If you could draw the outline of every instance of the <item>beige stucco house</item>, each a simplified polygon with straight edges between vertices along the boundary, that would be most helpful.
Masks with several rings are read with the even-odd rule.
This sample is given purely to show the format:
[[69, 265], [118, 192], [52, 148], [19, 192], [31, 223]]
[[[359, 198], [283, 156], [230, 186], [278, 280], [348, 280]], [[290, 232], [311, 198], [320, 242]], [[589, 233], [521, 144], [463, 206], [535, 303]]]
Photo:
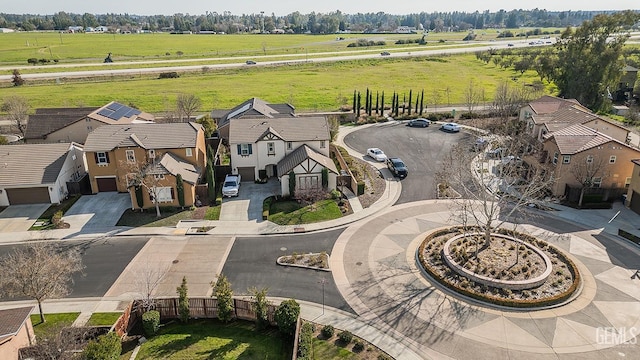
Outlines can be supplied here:
[[640, 215], [640, 158], [631, 160], [633, 166], [632, 173], [626, 200], [626, 204], [629, 208], [635, 212]]
[[232, 172], [241, 175], [243, 181], [253, 181], [260, 178], [276, 177], [281, 180], [282, 195], [289, 195], [289, 177], [292, 172], [296, 175], [296, 189], [305, 190], [320, 187], [322, 183], [322, 170], [327, 169], [327, 187], [334, 190], [336, 186], [337, 167], [329, 157], [329, 148], [330, 136], [326, 117], [302, 117], [300, 118], [265, 118], [234, 120], [229, 123], [229, 138]]
[[30, 314], [33, 308], [32, 306], [0, 310], [0, 359], [19, 359], [19, 349], [25, 347], [35, 345], [36, 340], [32, 324], [30, 318]]

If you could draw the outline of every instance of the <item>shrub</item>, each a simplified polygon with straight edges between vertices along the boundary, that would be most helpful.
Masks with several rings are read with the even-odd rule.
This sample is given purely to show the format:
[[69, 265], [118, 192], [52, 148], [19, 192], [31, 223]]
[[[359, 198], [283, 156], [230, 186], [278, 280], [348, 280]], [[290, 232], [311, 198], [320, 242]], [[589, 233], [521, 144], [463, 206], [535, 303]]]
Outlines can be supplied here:
[[27, 60], [28, 64], [36, 65], [38, 63], [38, 59], [36, 58], [30, 58], [28, 59]]
[[83, 357], [88, 360], [118, 360], [122, 351], [122, 345], [119, 337], [115, 332], [111, 332], [100, 336], [95, 340], [91, 340], [83, 352]]
[[157, 332], [159, 328], [160, 320], [160, 313], [155, 310], [151, 310], [146, 312], [142, 316], [142, 324], [145, 335], [148, 337], [154, 336]]
[[330, 338], [334, 335], [335, 331], [334, 327], [331, 325], [325, 325], [321, 330], [321, 332], [322, 336], [326, 338]]
[[159, 79], [175, 78], [179, 78], [179, 74], [176, 72], [164, 72], [159, 74]]
[[350, 332], [346, 330], [342, 330], [338, 335], [339, 340], [346, 345], [347, 344], [351, 343], [351, 342], [353, 339], [353, 334]]
[[300, 314], [300, 305], [293, 299], [283, 301], [276, 310], [275, 315], [275, 319], [280, 331], [284, 334], [290, 336], [294, 334], [296, 326], [297, 320]]
[[356, 339], [354, 343], [353, 350], [355, 352], [360, 352], [364, 350], [364, 344], [362, 340]]
[[305, 322], [301, 328], [298, 346], [298, 359], [305, 360], [309, 359], [309, 360], [313, 359], [312, 351], [313, 335], [314, 329], [312, 324]]

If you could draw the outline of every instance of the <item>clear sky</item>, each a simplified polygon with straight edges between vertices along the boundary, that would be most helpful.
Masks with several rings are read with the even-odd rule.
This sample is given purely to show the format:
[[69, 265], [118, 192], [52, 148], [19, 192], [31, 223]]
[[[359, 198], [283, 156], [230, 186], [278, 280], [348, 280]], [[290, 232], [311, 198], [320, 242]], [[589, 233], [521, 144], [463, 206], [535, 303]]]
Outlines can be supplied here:
[[535, 8], [552, 11], [581, 10], [613, 10], [640, 9], [640, 0], [613, 0], [607, 1], [587, 0], [542, 0], [526, 2], [521, 1], [493, 0], [484, 2], [476, 0], [457, 0], [450, 3], [446, 1], [384, 0], [351, 1], [339, 0], [321, 0], [317, 1], [303, 0], [243, 0], [217, 1], [193, 0], [184, 2], [173, 0], [8, 0], [2, 0], [0, 12], [16, 14], [53, 14], [60, 11], [71, 13], [91, 13], [95, 14], [114, 13], [124, 13], [142, 15], [171, 15], [177, 13], [196, 15], [212, 12], [220, 13], [228, 11], [235, 15], [264, 13], [268, 15], [274, 14], [279, 16], [298, 11], [304, 14], [312, 12], [327, 13], [339, 10], [343, 13], [349, 14], [375, 12], [383, 12], [391, 14], [404, 14], [424, 12], [440, 12], [463, 11], [470, 12], [487, 10], [491, 11], [521, 9], [529, 10]]

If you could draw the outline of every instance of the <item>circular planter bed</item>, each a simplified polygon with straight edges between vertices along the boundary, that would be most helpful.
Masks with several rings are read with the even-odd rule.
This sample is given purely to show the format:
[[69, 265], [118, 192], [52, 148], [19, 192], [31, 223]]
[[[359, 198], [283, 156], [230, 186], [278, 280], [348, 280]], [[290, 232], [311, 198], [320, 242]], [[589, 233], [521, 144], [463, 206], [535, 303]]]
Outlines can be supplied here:
[[417, 258], [421, 266], [429, 276], [447, 288], [463, 295], [489, 304], [517, 308], [532, 308], [553, 306], [566, 302], [575, 295], [580, 286], [580, 276], [576, 266], [562, 251], [542, 240], [526, 234], [498, 229], [491, 236], [488, 244], [479, 228], [467, 229], [465, 233], [461, 227], [452, 227], [435, 231], [427, 235], [418, 249]]

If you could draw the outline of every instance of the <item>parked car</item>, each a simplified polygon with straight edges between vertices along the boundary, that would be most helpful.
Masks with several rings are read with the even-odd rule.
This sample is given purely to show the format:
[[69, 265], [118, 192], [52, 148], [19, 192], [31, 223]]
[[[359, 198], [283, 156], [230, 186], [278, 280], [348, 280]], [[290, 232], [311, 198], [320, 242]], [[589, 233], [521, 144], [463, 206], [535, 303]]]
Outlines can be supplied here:
[[392, 172], [394, 176], [396, 176], [400, 178], [405, 178], [408, 174], [408, 170], [406, 166], [403, 161], [399, 158], [389, 158], [386, 162], [388, 169]]
[[234, 197], [239, 195], [239, 189], [241, 181], [241, 177], [238, 173], [238, 175], [226, 175], [222, 190], [223, 197]]
[[248, 65], [255, 65], [256, 63], [255, 61], [251, 60], [247, 60], [246, 63]]
[[367, 150], [367, 155], [379, 162], [383, 162], [388, 159], [386, 155], [381, 149], [377, 148], [370, 148], [368, 149]]
[[383, 52], [381, 52], [381, 56], [389, 56], [390, 54], [389, 52], [385, 51]]
[[420, 118], [416, 118], [418, 119], [413, 119], [408, 122], [407, 125], [407, 126], [414, 127], [427, 127], [430, 125], [430, 121], [428, 119]]
[[460, 130], [460, 125], [459, 125], [456, 123], [446, 123], [441, 126], [441, 130], [449, 132], [459, 132]]

